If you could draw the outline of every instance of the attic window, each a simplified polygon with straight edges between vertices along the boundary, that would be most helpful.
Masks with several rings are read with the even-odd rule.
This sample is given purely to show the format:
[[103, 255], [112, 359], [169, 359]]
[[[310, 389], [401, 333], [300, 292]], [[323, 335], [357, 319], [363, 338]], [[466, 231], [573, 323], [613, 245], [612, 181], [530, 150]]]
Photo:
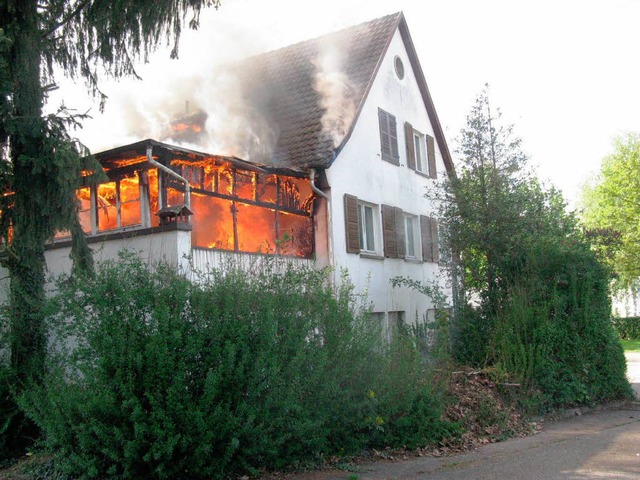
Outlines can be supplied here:
[[404, 77], [405, 73], [404, 69], [404, 65], [400, 57], [399, 56], [395, 56], [394, 62], [395, 70], [396, 74], [401, 81]]

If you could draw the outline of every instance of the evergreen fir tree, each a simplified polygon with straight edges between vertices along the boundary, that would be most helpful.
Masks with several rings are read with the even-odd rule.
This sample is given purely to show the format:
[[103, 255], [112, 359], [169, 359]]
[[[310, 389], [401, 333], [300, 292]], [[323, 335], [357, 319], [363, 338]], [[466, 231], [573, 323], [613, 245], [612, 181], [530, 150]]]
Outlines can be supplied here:
[[74, 236], [72, 257], [77, 268], [86, 269], [91, 267], [90, 252], [78, 222], [75, 191], [79, 184], [81, 170], [92, 165], [86, 165], [87, 150], [68, 136], [67, 127], [83, 119], [60, 112], [56, 115], [43, 116], [43, 107], [48, 92], [55, 84], [56, 67], [72, 78], [85, 81], [90, 92], [104, 98], [99, 89], [97, 73], [103, 70], [114, 76], [135, 75], [134, 62], [144, 58], [165, 39], [173, 42], [172, 56], [176, 57], [180, 32], [188, 18], [190, 27], [197, 28], [201, 9], [207, 6], [218, 6], [220, 0], [0, 0], [0, 140], [2, 160], [0, 164], [0, 262], [10, 273], [11, 368], [17, 385], [40, 376], [43, 369], [46, 333], [43, 323], [43, 309], [45, 297], [45, 244], [59, 230], [68, 230]]

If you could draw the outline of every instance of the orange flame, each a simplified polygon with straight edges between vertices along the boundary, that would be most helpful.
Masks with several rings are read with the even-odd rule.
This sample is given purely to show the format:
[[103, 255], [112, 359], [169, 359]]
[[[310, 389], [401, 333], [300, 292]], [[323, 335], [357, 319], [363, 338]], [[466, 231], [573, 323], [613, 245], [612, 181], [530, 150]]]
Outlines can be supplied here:
[[[309, 212], [314, 197], [308, 179], [269, 174], [263, 174], [238, 168], [220, 157], [214, 156], [194, 161], [175, 159], [171, 165], [183, 167], [181, 172], [195, 190], [191, 196], [192, 246], [244, 252], [277, 253], [307, 257], [313, 253], [313, 225], [310, 217], [301, 212]], [[148, 192], [152, 226], [159, 226], [159, 176], [156, 168], [127, 175], [122, 178], [104, 183], [96, 187], [97, 227], [98, 232], [142, 224], [140, 187], [145, 185]], [[87, 187], [78, 190], [77, 195], [80, 206], [80, 221], [85, 232], [91, 232], [91, 189]], [[168, 186], [164, 191], [167, 206], [183, 205], [185, 200], [183, 191]], [[135, 159], [117, 160], [114, 164], [125, 167], [139, 161]], [[206, 193], [207, 191], [227, 196], [232, 198], [222, 198]], [[301, 213], [284, 212], [283, 208]]]

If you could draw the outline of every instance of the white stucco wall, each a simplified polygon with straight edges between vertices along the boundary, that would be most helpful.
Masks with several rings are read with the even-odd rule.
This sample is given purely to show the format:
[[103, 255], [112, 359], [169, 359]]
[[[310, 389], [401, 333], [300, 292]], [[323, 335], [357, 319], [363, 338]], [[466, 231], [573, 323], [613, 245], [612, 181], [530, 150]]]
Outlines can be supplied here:
[[[414, 129], [424, 134], [435, 136], [400, 34], [396, 32], [349, 140], [332, 165], [326, 172], [331, 194], [330, 211], [333, 233], [332, 238], [333, 264], [338, 272], [340, 268], [347, 268], [358, 292], [367, 291], [375, 312], [404, 311], [407, 321], [412, 321], [417, 313], [421, 317], [432, 305], [428, 298], [409, 290], [390, 288], [389, 279], [396, 276], [404, 276], [425, 282], [437, 280], [449, 296], [451, 291], [445, 269], [434, 263], [409, 261], [402, 259], [370, 259], [346, 252], [344, 193], [356, 196], [360, 200], [378, 205], [385, 204], [400, 208], [409, 214], [433, 216], [436, 210], [434, 202], [425, 198], [426, 186], [436, 186], [437, 181], [418, 174], [407, 167], [404, 127], [405, 121], [411, 123]], [[378, 107], [396, 117], [400, 166], [382, 160], [378, 118]], [[439, 146], [436, 139], [436, 157], [438, 178], [444, 177], [446, 172]], [[405, 68], [405, 77], [401, 80], [395, 75], [394, 60], [396, 55], [401, 58]], [[378, 246], [382, 244], [381, 238], [377, 237]]]
[[[90, 244], [96, 262], [113, 259], [117, 259], [120, 252], [126, 250], [136, 254], [150, 263], [164, 261], [179, 268], [187, 274], [190, 268], [189, 256], [191, 251], [191, 231], [174, 230], [129, 238], [113, 239], [99, 243]], [[70, 272], [72, 264], [69, 257], [70, 247], [48, 249], [45, 253], [47, 264], [47, 275], [51, 280], [61, 274]], [[0, 301], [7, 300], [8, 278], [8, 273], [6, 269], [0, 268]]]

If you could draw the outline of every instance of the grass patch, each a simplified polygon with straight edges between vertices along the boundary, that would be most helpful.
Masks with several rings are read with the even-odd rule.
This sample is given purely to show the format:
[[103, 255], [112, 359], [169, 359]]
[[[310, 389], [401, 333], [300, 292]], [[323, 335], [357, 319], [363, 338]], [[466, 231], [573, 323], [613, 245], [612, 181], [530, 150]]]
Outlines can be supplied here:
[[640, 352], [640, 339], [636, 339], [632, 340], [628, 339], [622, 339], [621, 342], [625, 352]]

